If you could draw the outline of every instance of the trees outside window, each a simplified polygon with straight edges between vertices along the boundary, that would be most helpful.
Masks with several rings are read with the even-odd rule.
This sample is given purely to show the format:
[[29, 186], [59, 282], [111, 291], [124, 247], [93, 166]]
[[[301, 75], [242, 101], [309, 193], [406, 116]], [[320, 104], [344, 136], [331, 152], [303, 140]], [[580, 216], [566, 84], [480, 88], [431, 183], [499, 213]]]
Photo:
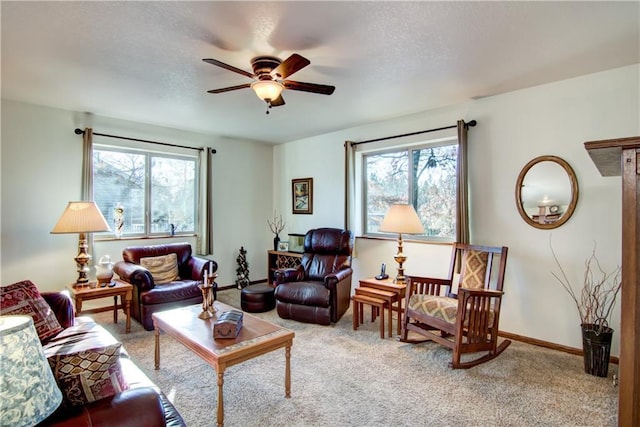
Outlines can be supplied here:
[[455, 240], [456, 220], [456, 194], [457, 162], [458, 144], [449, 144], [397, 149], [365, 154], [363, 158], [365, 211], [364, 228], [365, 234], [381, 234], [378, 229], [390, 205], [400, 203], [413, 205], [422, 221], [425, 231], [423, 238], [431, 240], [442, 240], [451, 241]]
[[135, 237], [187, 233], [195, 233], [197, 199], [197, 158], [170, 154], [162, 154], [105, 146], [93, 146], [93, 173], [94, 199], [113, 229], [115, 207], [121, 205], [124, 209], [124, 236]]

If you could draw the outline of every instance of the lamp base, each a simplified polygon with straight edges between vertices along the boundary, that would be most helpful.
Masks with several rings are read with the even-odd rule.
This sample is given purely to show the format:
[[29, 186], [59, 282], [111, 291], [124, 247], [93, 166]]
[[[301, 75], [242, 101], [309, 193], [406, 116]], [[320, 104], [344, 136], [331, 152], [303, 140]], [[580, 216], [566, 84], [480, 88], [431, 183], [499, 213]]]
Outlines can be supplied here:
[[78, 255], [74, 258], [76, 262], [77, 266], [78, 277], [74, 286], [75, 287], [80, 287], [85, 286], [89, 284], [88, 274], [90, 270], [88, 265], [93, 257], [88, 253], [88, 246], [86, 237], [86, 233], [79, 233], [79, 246], [78, 244], [79, 251]]
[[396, 279], [395, 277], [394, 283], [403, 285], [406, 284], [406, 278], [404, 272], [403, 263], [406, 262], [407, 257], [403, 254], [403, 242], [402, 235], [400, 232], [398, 239], [398, 253], [394, 256], [394, 260], [398, 263], [397, 274]]

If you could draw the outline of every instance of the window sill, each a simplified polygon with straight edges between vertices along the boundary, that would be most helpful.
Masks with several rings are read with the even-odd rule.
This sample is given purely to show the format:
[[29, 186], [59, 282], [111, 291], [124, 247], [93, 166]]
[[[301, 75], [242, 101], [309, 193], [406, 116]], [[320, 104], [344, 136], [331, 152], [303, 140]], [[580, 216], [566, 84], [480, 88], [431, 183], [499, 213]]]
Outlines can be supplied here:
[[197, 237], [197, 234], [178, 234], [176, 235], [169, 235], [147, 236], [130, 236], [118, 238], [114, 237], [99, 237], [94, 239], [95, 242], [103, 242], [126, 241], [153, 240], [164, 239], [182, 239], [192, 237]]

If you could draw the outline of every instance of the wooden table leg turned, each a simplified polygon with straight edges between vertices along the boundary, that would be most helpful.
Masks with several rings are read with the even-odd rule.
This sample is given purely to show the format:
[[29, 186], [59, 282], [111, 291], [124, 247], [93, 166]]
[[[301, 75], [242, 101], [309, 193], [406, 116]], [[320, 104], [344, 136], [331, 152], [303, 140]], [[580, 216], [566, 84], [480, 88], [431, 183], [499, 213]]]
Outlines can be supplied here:
[[291, 395], [291, 382], [290, 367], [291, 345], [287, 345], [285, 348], [285, 356], [286, 360], [285, 369], [285, 397], [290, 399]]
[[154, 358], [155, 366], [155, 370], [159, 370], [160, 364], [160, 330], [157, 326], [155, 329], [155, 351]]
[[223, 395], [224, 371], [224, 367], [218, 367], [219, 371], [217, 375], [218, 394], [217, 411], [217, 427], [223, 427], [224, 423], [224, 418]]

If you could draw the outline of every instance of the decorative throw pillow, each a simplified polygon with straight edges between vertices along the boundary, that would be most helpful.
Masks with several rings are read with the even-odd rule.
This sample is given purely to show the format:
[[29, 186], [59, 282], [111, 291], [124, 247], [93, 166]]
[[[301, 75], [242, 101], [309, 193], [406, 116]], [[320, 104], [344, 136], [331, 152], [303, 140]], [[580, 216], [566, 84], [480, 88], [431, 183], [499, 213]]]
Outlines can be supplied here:
[[111, 396], [128, 388], [123, 376], [120, 364], [121, 343], [116, 343], [107, 346], [81, 350], [65, 354], [55, 354], [48, 357], [50, 366], [63, 395], [63, 404], [67, 407], [82, 405]]
[[464, 268], [464, 276], [459, 285], [460, 287], [470, 289], [480, 289], [484, 288], [484, 283], [487, 267], [489, 252], [468, 250], [466, 253]]
[[167, 283], [179, 279], [179, 274], [177, 262], [177, 255], [174, 253], [162, 256], [140, 258], [140, 265], [148, 269], [152, 276], [155, 284], [160, 284]]
[[0, 314], [5, 315], [28, 315], [32, 316], [37, 333], [41, 342], [45, 342], [52, 337], [60, 333], [63, 329], [51, 308], [40, 294], [36, 286], [29, 279], [6, 286], [0, 287]]

